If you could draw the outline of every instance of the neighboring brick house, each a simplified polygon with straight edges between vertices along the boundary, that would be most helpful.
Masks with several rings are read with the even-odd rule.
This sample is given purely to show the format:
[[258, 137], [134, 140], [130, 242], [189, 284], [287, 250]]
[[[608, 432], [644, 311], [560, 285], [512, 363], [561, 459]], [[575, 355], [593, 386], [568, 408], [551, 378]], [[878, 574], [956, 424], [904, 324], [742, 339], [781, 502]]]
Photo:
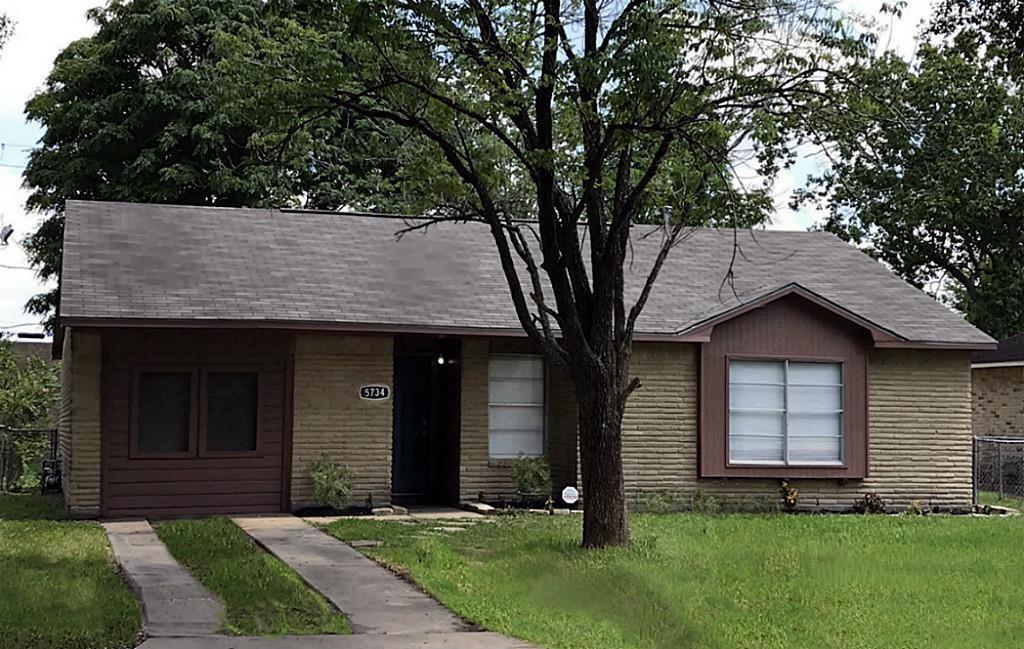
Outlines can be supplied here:
[[[444, 504], [513, 494], [510, 463], [518, 455], [547, 455], [557, 490], [579, 476], [573, 387], [562, 369], [546, 365], [521, 331], [486, 227], [473, 223], [443, 223], [396, 238], [409, 221], [355, 214], [68, 201], [56, 347], [65, 358], [61, 427], [67, 504], [75, 516], [167, 515], [291, 510], [311, 502], [308, 462], [325, 454], [355, 469], [355, 501]], [[994, 341], [854, 248], [826, 233], [696, 231], [670, 255], [637, 327], [631, 372], [643, 381], [626, 406], [622, 460], [630, 498], [665, 494], [684, 502], [699, 489], [723, 499], [775, 499], [782, 478], [795, 480], [805, 507], [846, 509], [865, 491], [877, 492], [897, 508], [916, 500], [936, 507], [965, 508], [971, 505], [971, 351], [993, 348]], [[626, 281], [626, 295], [634, 295], [659, 244], [655, 226], [637, 226]], [[737, 240], [734, 287], [723, 284]]]
[[1024, 437], [1024, 334], [1019, 334], [1000, 341], [995, 349], [975, 352], [972, 356], [973, 429], [976, 436], [1004, 437]]

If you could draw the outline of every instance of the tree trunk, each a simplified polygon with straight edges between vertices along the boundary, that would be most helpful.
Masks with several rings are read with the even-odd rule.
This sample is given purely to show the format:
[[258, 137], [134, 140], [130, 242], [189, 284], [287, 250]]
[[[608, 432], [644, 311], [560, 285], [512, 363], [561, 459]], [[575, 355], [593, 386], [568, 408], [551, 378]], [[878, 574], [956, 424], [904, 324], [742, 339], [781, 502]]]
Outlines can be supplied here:
[[576, 381], [584, 510], [583, 546], [592, 548], [629, 545], [628, 516], [626, 506], [621, 451], [623, 408], [615, 376], [603, 373], [586, 376], [577, 376]]

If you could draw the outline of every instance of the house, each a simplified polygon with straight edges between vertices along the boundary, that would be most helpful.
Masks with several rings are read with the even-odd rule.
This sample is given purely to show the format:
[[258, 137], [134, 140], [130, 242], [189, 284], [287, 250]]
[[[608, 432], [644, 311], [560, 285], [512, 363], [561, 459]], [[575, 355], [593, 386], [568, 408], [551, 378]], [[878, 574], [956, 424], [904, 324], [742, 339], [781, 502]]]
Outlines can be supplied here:
[[[56, 347], [65, 359], [61, 438], [67, 504], [75, 516], [171, 515], [292, 510], [312, 501], [308, 464], [325, 454], [355, 470], [355, 501], [449, 504], [513, 493], [510, 462], [521, 455], [547, 455], [557, 490], [578, 480], [574, 391], [561, 369], [546, 364], [520, 330], [486, 226], [445, 222], [395, 238], [412, 221], [358, 214], [68, 201]], [[805, 508], [846, 509], [864, 492], [876, 492], [896, 507], [918, 500], [934, 507], [965, 508], [971, 505], [971, 351], [993, 348], [994, 341], [851, 246], [826, 233], [696, 230], [669, 258], [638, 325], [631, 371], [644, 383], [630, 398], [623, 425], [623, 460], [629, 498], [668, 493], [686, 499], [698, 489], [722, 499], [776, 499], [781, 479], [795, 479]], [[625, 291], [635, 295], [660, 243], [656, 226], [636, 227]], [[736, 240], [733, 284], [724, 282]]]
[[1019, 334], [1000, 341], [996, 349], [977, 351], [972, 354], [973, 431], [975, 435], [986, 437], [1024, 437], [1024, 334]]

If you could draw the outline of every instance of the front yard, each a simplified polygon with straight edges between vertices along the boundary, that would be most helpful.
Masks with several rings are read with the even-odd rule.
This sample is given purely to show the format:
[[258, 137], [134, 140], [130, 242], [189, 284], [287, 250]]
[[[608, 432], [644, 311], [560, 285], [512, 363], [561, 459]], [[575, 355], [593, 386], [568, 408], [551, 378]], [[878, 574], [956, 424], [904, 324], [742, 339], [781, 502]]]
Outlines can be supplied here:
[[632, 548], [597, 552], [578, 549], [579, 517], [522, 517], [478, 524], [461, 533], [427, 526], [356, 520], [333, 523], [328, 531], [342, 539], [380, 539], [384, 544], [368, 553], [403, 571], [459, 614], [487, 628], [529, 640], [549, 649], [631, 648], [746, 649], [976, 649], [980, 647], [1019, 646], [1024, 642], [1024, 579], [1024, 520], [958, 517], [750, 516], [634, 516]]
[[49, 649], [116, 649], [133, 646], [139, 626], [139, 607], [119, 577], [103, 530], [98, 524], [61, 521], [61, 509], [58, 501], [33, 495], [0, 495], [0, 649], [24, 649], [30, 647], [45, 647]]

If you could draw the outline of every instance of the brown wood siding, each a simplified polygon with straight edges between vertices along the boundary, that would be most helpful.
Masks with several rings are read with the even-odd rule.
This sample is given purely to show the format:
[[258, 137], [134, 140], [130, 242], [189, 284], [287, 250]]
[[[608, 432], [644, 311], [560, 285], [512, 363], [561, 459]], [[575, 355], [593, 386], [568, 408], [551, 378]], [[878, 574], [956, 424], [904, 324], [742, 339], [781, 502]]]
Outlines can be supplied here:
[[[702, 346], [700, 376], [700, 476], [707, 477], [864, 478], [867, 474], [867, 364], [872, 340], [865, 330], [799, 297], [793, 296], [781, 299], [715, 327], [710, 341]], [[777, 359], [839, 361], [843, 363], [845, 464], [840, 467], [790, 467], [730, 466], [727, 461], [728, 421], [728, 362], [730, 357]]]
[[[109, 517], [146, 515], [154, 517], [283, 511], [287, 509], [285, 448], [290, 444], [290, 418], [289, 369], [293, 347], [292, 336], [283, 333], [250, 331], [106, 331], [103, 335], [102, 409], [103, 417], [102, 515]], [[139, 367], [153, 368], [163, 365], [257, 369], [260, 373], [258, 400], [258, 455], [173, 458], [136, 458], [131, 455], [134, 376]]]

